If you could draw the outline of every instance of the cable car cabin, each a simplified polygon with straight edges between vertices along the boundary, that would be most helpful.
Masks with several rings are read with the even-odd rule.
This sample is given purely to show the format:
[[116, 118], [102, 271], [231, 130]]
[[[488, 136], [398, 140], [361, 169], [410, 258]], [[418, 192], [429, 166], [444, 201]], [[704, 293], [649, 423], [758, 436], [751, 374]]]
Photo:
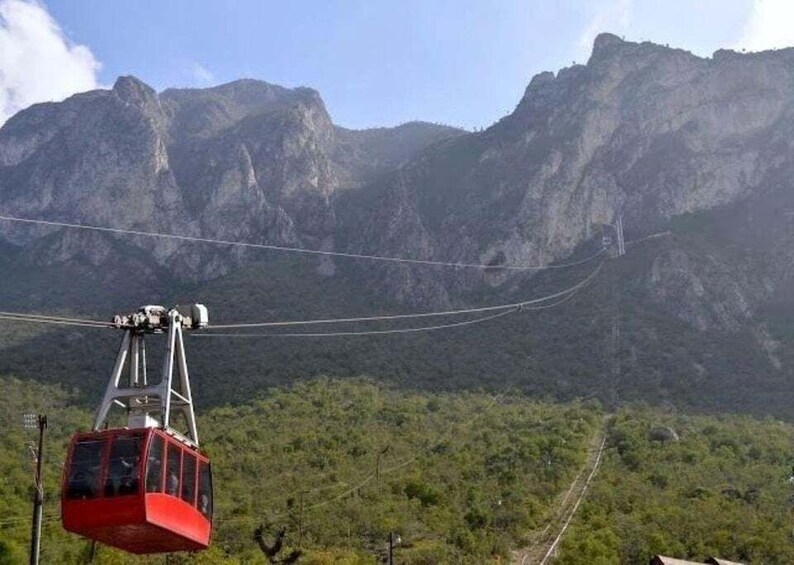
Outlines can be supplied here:
[[194, 449], [159, 428], [131, 429], [124, 428], [78, 434], [73, 437], [65, 466], [62, 490], [62, 522], [66, 530], [126, 551], [137, 554], [200, 550], [208, 547], [211, 533], [212, 503], [212, 480], [209, 460]]

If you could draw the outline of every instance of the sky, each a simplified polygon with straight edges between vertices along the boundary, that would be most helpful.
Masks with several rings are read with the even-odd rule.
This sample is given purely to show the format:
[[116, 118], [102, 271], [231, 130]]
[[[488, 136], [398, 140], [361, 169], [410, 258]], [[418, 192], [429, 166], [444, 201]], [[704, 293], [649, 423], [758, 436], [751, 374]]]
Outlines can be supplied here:
[[76, 92], [111, 87], [117, 76], [132, 74], [159, 90], [171, 87], [205, 87], [249, 77], [287, 86], [311, 86], [319, 91], [335, 123], [354, 128], [389, 126], [418, 119], [473, 129], [489, 125], [514, 109], [532, 76], [546, 70], [556, 71], [575, 62], [586, 63], [596, 34], [605, 30], [635, 41], [648, 40], [686, 49], [706, 58], [719, 48], [758, 50], [794, 46], [794, 0], [446, 0], [135, 0], [0, 0], [0, 124], [31, 103], [63, 99]]

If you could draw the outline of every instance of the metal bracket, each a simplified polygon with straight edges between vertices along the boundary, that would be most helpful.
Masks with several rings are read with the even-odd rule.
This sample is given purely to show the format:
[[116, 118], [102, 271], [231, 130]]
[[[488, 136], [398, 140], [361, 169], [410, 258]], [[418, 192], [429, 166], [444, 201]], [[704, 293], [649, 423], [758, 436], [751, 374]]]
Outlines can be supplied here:
[[[127, 424], [128, 428], [158, 427], [167, 431], [187, 444], [195, 447], [199, 444], [183, 338], [183, 327], [189, 329], [207, 326], [206, 307], [195, 305], [202, 313], [202, 324], [196, 322], [196, 315], [192, 318], [184, 316], [175, 308], [166, 312], [164, 308], [148, 306], [130, 316], [116, 316], [117, 325], [124, 333], [114, 367], [103, 399], [96, 413], [93, 430], [98, 431], [105, 425], [111, 408], [115, 404], [127, 410]], [[167, 332], [161, 382], [152, 385], [148, 384], [144, 335]], [[184, 416], [187, 428], [186, 435], [170, 426], [175, 414]], [[128, 372], [128, 383], [122, 384], [122, 378], [126, 368]]]

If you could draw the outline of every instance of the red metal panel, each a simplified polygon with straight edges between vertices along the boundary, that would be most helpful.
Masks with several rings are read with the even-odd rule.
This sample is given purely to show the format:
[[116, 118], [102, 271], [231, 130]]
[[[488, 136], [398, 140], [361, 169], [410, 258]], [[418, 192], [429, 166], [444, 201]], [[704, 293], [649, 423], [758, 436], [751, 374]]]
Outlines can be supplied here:
[[[168, 438], [168, 442], [196, 455], [197, 460], [208, 462], [207, 458], [194, 450], [176, 441], [163, 431], [154, 429], [138, 430], [117, 429], [75, 435], [70, 446], [62, 481], [62, 522], [66, 530], [126, 551], [138, 554], [200, 550], [208, 547], [211, 534], [211, 522], [197, 508], [181, 499], [178, 492], [176, 497], [161, 493], [145, 493], [146, 463], [151, 437], [155, 434]], [[109, 445], [116, 436], [144, 433], [145, 440], [138, 471], [138, 494], [107, 497], [104, 492], [110, 449]], [[108, 439], [102, 457], [102, 467], [99, 480], [100, 490], [96, 498], [71, 498], [67, 497], [68, 477], [75, 444], [84, 439]]]
[[210, 522], [194, 507], [179, 499], [165, 494], [150, 493], [146, 495], [146, 518], [149, 523], [165, 528], [174, 533], [199, 544], [208, 545], [210, 536], [211, 528]]

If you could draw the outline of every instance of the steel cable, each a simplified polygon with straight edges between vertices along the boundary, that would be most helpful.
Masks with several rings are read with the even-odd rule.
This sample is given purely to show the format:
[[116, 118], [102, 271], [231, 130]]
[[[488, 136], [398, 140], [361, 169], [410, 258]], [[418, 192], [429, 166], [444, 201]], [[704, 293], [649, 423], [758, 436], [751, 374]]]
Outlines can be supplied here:
[[5, 221], [64, 228], [96, 231], [108, 233], [168, 239], [194, 243], [202, 243], [269, 250], [273, 251], [336, 257], [422, 265], [461, 268], [471, 268], [495, 270], [497, 269], [523, 271], [567, 268], [583, 264], [594, 259], [603, 253], [604, 249], [581, 260], [568, 263], [545, 265], [495, 265], [416, 259], [355, 253], [330, 251], [236, 241], [144, 231], [55, 221], [41, 220], [0, 215], [0, 220]]

